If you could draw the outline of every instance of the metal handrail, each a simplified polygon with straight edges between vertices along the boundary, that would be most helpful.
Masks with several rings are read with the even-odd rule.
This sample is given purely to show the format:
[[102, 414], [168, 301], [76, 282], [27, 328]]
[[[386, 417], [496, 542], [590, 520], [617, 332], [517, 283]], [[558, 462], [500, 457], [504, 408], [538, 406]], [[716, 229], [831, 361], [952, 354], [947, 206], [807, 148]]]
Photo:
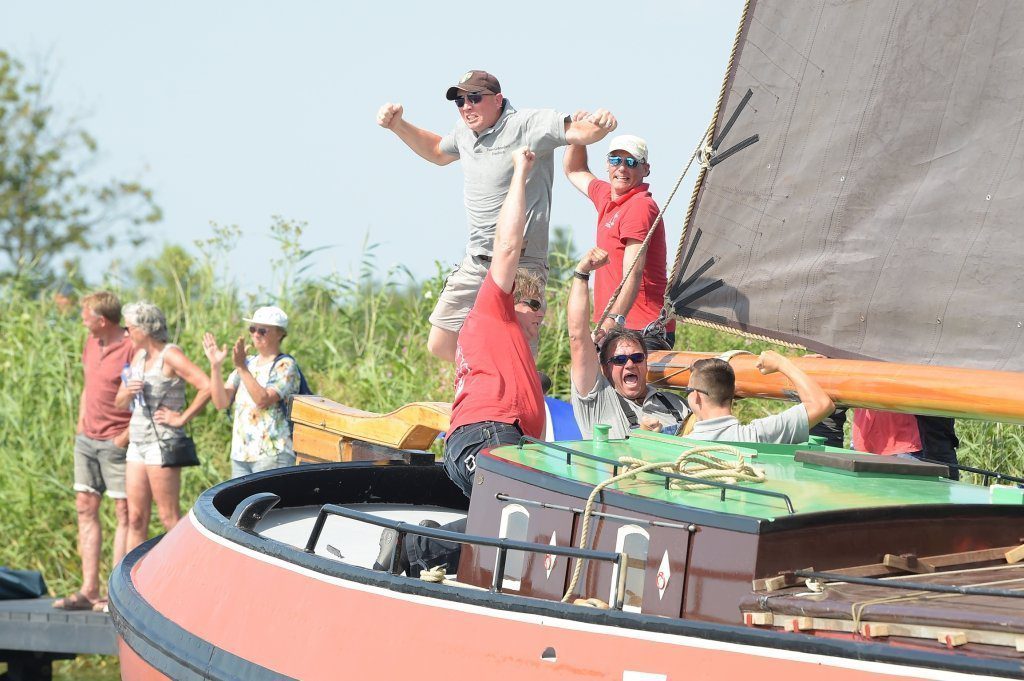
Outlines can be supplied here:
[[[610, 562], [618, 566], [615, 602], [611, 607], [621, 611], [624, 599], [627, 554], [527, 542], [503, 538], [493, 538], [410, 524], [397, 520], [393, 520], [334, 504], [326, 504], [320, 509], [312, 531], [304, 549], [305, 553], [314, 553], [328, 516], [334, 515], [394, 530], [398, 534], [395, 546], [401, 546], [407, 533], [457, 543], [497, 548], [498, 554], [490, 591], [501, 594], [501, 585], [504, 579], [505, 559], [509, 549], [531, 553]], [[395, 550], [389, 570], [390, 574], [398, 574], [395, 557], [399, 553]]]
[[[789, 514], [796, 514], [795, 509], [789, 496], [784, 493], [737, 485], [656, 470], [649, 470], [644, 473], [664, 476], [666, 489], [668, 489], [670, 480], [675, 479], [687, 482], [701, 484], [721, 490], [720, 500], [725, 502], [725, 492], [729, 490], [782, 499], [786, 506]], [[575, 456], [607, 464], [613, 466], [613, 475], [618, 475], [618, 468], [623, 465], [616, 460], [609, 459], [527, 436], [522, 436], [517, 447], [522, 450], [524, 443], [535, 444], [566, 453], [566, 465], [572, 465], [571, 457]]]
[[984, 481], [982, 485], [987, 486], [991, 478], [998, 480], [1004, 480], [1020, 484], [1024, 484], [1024, 478], [1009, 475], [997, 472], [965, 465], [959, 464], [953, 464], [938, 460], [925, 457], [917, 457], [920, 461], [942, 465], [958, 470], [976, 474], [983, 476]]
[[[897, 581], [875, 578], [846, 576], [842, 574], [804, 570], [799, 570], [792, 573], [798, 577], [872, 586], [885, 587], [894, 589], [909, 590], [943, 593], [954, 593], [962, 595], [993, 596], [999, 597], [1024, 598], [1024, 591], [970, 587], [936, 584], [925, 584], [908, 581]], [[922, 576], [933, 577], [943, 573], [930, 573]]]

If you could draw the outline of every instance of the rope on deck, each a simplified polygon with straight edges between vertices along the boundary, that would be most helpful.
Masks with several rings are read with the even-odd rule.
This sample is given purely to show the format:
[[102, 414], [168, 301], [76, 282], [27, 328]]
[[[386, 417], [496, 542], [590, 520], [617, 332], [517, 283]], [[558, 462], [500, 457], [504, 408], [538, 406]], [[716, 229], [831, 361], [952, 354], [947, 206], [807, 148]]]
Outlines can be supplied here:
[[[684, 475], [688, 477], [734, 484], [740, 482], [763, 483], [766, 479], [765, 473], [746, 463], [743, 454], [733, 446], [712, 444], [693, 448], [682, 453], [675, 461], [661, 462], [648, 462], [629, 456], [619, 457], [618, 462], [625, 467], [624, 471], [596, 485], [590, 493], [584, 509], [579, 548], [586, 549], [590, 521], [596, 497], [607, 486], [628, 479], [636, 478], [639, 474], [657, 470]], [[672, 479], [668, 481], [670, 490], [693, 491], [714, 488], [714, 485]], [[577, 558], [570, 583], [561, 601], [569, 602], [578, 584], [583, 562], [582, 558]], [[737, 457], [735, 461], [730, 461], [714, 456], [710, 452], [719, 452]]]

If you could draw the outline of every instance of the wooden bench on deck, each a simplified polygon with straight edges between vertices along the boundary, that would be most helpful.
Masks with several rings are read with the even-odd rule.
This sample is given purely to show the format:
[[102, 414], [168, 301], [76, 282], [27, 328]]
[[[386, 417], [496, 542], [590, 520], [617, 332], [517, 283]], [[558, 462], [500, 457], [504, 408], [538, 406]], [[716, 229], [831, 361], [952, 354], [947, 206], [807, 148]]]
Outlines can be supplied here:
[[381, 414], [363, 411], [317, 396], [295, 396], [290, 416], [294, 424], [294, 447], [298, 463], [315, 463], [385, 459], [400, 459], [418, 463], [433, 462], [433, 455], [426, 452], [440, 433], [448, 430], [451, 408], [451, 404], [438, 402], [418, 402], [405, 405], [389, 413]]

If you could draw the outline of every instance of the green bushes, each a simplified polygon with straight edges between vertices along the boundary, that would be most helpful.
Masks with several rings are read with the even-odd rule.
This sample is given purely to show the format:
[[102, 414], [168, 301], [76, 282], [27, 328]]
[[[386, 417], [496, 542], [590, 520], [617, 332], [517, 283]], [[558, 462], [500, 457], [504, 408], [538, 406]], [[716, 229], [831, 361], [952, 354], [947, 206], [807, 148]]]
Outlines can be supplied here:
[[[291, 324], [284, 348], [297, 357], [315, 392], [370, 411], [385, 411], [412, 400], [451, 400], [452, 368], [433, 359], [426, 352], [427, 318], [443, 279], [443, 271], [421, 283], [402, 270], [377, 273], [370, 246], [360, 271], [352, 277], [310, 278], [302, 272], [311, 252], [298, 246], [302, 225], [278, 219], [272, 228], [284, 255], [274, 266], [274, 289], [250, 297], [217, 276], [217, 263], [224, 261], [239, 234], [235, 228], [215, 227], [213, 238], [199, 245], [197, 254], [171, 246], [159, 258], [140, 263], [130, 285], [115, 287], [124, 302], [144, 298], [154, 301], [166, 312], [175, 342], [204, 369], [209, 368], [201, 349], [201, 334], [209, 329], [224, 343], [244, 332], [242, 318], [258, 305], [273, 302], [289, 312]], [[62, 311], [49, 295], [31, 297], [12, 289], [0, 292], [0, 493], [4, 506], [0, 516], [0, 564], [41, 570], [55, 594], [77, 589], [80, 569], [76, 549], [76, 523], [72, 492], [72, 444], [81, 387], [80, 352], [85, 333], [75, 307]], [[565, 303], [572, 266], [571, 247], [564, 235], [552, 241], [561, 245], [552, 256], [546, 327], [543, 331], [538, 365], [552, 378], [554, 395], [568, 395], [568, 345], [565, 328]], [[204, 464], [183, 473], [183, 506], [187, 508], [203, 490], [228, 477], [230, 417], [209, 407], [191, 424]], [[982, 466], [1020, 475], [1024, 433], [1021, 427], [967, 422], [959, 423], [963, 459]], [[740, 347], [757, 352], [768, 345], [739, 339], [703, 328], [681, 325], [677, 330], [676, 347], [704, 351], [720, 351]], [[749, 419], [782, 408], [783, 404], [744, 399], [740, 404], [740, 418]], [[109, 566], [109, 541], [113, 518], [109, 503], [104, 506], [104, 567]]]

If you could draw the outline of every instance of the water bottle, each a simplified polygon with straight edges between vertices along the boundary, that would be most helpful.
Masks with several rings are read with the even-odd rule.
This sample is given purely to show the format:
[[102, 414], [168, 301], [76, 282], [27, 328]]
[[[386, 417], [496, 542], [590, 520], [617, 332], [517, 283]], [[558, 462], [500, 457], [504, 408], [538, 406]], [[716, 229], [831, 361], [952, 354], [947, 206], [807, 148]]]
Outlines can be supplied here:
[[[123, 384], [127, 386], [127, 384], [131, 378], [131, 367], [130, 363], [124, 363], [121, 373], [121, 379]], [[134, 400], [131, 405], [131, 409], [134, 410]]]
[[[134, 371], [130, 363], [125, 363], [122, 370], [121, 375], [122, 381], [126, 384], [132, 380], [141, 380], [142, 378], [141, 372]], [[132, 410], [143, 407], [145, 404], [145, 398], [143, 392], [141, 391], [134, 396], [132, 403]]]

